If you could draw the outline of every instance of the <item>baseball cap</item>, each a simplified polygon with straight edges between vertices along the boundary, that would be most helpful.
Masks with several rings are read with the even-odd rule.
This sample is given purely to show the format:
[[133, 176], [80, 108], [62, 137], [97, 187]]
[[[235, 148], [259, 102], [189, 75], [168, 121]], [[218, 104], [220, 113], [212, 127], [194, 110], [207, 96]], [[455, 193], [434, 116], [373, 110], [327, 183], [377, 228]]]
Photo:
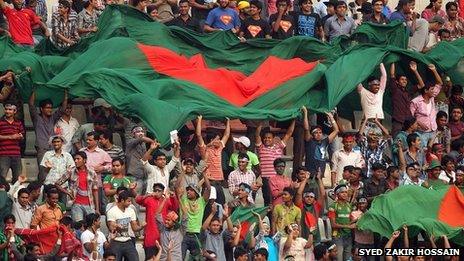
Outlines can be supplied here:
[[186, 186], [187, 189], [190, 188], [196, 192], [199, 197], [200, 195], [200, 188], [196, 185], [192, 183], [190, 184], [188, 184], [187, 188]]
[[216, 200], [217, 198], [217, 192], [215, 187], [213, 186], [211, 186], [210, 191], [210, 195], [209, 199], [211, 200], [212, 199]]
[[235, 136], [233, 139], [234, 142], [241, 143], [246, 147], [248, 148], [251, 144], [250, 139], [248, 137], [244, 136], [241, 136], [237, 138]]
[[97, 98], [94, 102], [93, 107], [99, 107], [101, 106], [105, 108], [111, 108], [111, 105], [108, 103], [102, 98]]
[[241, 10], [245, 8], [250, 7], [250, 3], [247, 1], [240, 1], [239, 3], [238, 1], [237, 7], [240, 11]]

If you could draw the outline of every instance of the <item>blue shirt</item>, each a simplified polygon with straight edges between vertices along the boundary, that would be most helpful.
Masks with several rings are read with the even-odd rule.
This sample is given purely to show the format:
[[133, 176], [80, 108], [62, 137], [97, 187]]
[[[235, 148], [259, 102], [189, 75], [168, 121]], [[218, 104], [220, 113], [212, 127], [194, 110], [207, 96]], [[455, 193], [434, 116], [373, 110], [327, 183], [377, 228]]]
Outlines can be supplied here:
[[228, 8], [225, 9], [218, 7], [210, 11], [207, 17], [205, 24], [206, 24], [214, 28], [216, 28], [224, 30], [230, 30], [234, 28], [240, 27], [240, 20], [238, 15], [237, 12], [232, 9]]
[[406, 18], [404, 14], [398, 11], [396, 11], [392, 13], [391, 14], [389, 18], [391, 21], [395, 20], [399, 20], [403, 22], [406, 22]]

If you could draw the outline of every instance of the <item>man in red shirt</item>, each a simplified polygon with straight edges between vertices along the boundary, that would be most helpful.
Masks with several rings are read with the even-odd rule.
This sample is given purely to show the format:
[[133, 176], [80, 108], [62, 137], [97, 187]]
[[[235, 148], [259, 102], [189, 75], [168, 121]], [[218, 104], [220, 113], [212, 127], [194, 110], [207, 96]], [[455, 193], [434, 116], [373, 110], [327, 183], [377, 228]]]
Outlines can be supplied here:
[[42, 29], [46, 37], [50, 37], [50, 33], [47, 27], [33, 11], [29, 9], [23, 8], [24, 0], [13, 0], [12, 3], [14, 8], [8, 7], [3, 0], [0, 0], [0, 5], [8, 22], [9, 26], [9, 32], [11, 35], [12, 39], [16, 44], [32, 46], [34, 42], [32, 34], [32, 26], [39, 25]]
[[7, 172], [11, 167], [12, 173], [12, 182], [15, 183], [18, 177], [21, 172], [21, 164], [20, 143], [23, 138], [25, 134], [25, 130], [23, 124], [19, 121], [15, 119], [15, 115], [17, 111], [16, 105], [10, 104], [4, 104], [5, 115], [0, 118], [0, 175], [6, 178]]

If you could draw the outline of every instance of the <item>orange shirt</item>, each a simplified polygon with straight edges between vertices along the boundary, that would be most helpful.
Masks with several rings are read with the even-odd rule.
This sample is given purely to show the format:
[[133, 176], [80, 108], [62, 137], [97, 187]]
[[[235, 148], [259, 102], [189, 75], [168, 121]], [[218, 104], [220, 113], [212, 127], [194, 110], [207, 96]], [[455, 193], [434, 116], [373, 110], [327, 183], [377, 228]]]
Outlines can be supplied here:
[[59, 225], [59, 222], [63, 216], [63, 214], [61, 210], [57, 204], [54, 208], [51, 208], [49, 204], [45, 203], [37, 208], [32, 218], [31, 225], [32, 226], [39, 226], [41, 229], [49, 227], [56, 225]]
[[199, 149], [207, 150], [205, 151], [206, 155], [206, 160], [205, 160], [207, 168], [205, 175], [209, 176], [209, 179], [215, 181], [220, 181], [224, 180], [224, 177], [222, 169], [222, 151], [224, 147], [224, 145], [221, 140], [220, 142], [220, 146], [219, 147], [209, 146], [204, 145]]

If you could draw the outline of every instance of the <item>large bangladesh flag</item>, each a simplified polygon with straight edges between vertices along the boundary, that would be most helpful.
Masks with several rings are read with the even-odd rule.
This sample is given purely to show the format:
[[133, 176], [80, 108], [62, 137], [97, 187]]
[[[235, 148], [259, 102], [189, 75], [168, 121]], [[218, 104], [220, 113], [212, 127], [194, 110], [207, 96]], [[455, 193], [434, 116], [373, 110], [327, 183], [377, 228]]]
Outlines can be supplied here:
[[[71, 97], [102, 97], [122, 113], [140, 118], [164, 145], [169, 142], [169, 131], [180, 128], [187, 121], [201, 114], [208, 119], [240, 118], [245, 119], [267, 119], [284, 120], [296, 117], [302, 104], [315, 111], [328, 111], [342, 102], [341, 110], [349, 113], [360, 104], [357, 95], [350, 95], [358, 84], [377, 71], [380, 63], [398, 62], [398, 71], [406, 67], [411, 58], [423, 65], [432, 62], [443, 72], [453, 72], [452, 78], [464, 83], [461, 70], [458, 64], [464, 55], [464, 39], [448, 43], [442, 43], [425, 55], [406, 50], [407, 32], [401, 23], [386, 25], [365, 24], [361, 26], [351, 38], [339, 38], [331, 44], [323, 43], [313, 38], [303, 37], [293, 37], [282, 41], [258, 39], [242, 43], [230, 32], [218, 32], [204, 35], [176, 27], [169, 27], [153, 21], [147, 15], [127, 6], [108, 6], [100, 18], [97, 33], [81, 40], [76, 46], [63, 51], [57, 50], [49, 41], [44, 41], [33, 51], [16, 47], [6, 38], [0, 39], [0, 70], [11, 69], [18, 75], [17, 82], [24, 99], [28, 98], [33, 88], [37, 89], [37, 100], [50, 97], [57, 103], [61, 101], [64, 88], [69, 90]], [[27, 72], [26, 67], [31, 67], [31, 73]]]
[[371, 207], [362, 217], [358, 222], [359, 229], [366, 229], [378, 233], [383, 236], [389, 238], [394, 230], [401, 229], [403, 224], [408, 225], [410, 236], [415, 236], [421, 231], [426, 231], [429, 235], [433, 234], [437, 238], [442, 235], [446, 235], [452, 241], [460, 245], [464, 245], [464, 197], [461, 191], [455, 186], [447, 186], [440, 190], [427, 189], [420, 186], [408, 185], [410, 186], [402, 186], [386, 194], [380, 196], [374, 200]]

